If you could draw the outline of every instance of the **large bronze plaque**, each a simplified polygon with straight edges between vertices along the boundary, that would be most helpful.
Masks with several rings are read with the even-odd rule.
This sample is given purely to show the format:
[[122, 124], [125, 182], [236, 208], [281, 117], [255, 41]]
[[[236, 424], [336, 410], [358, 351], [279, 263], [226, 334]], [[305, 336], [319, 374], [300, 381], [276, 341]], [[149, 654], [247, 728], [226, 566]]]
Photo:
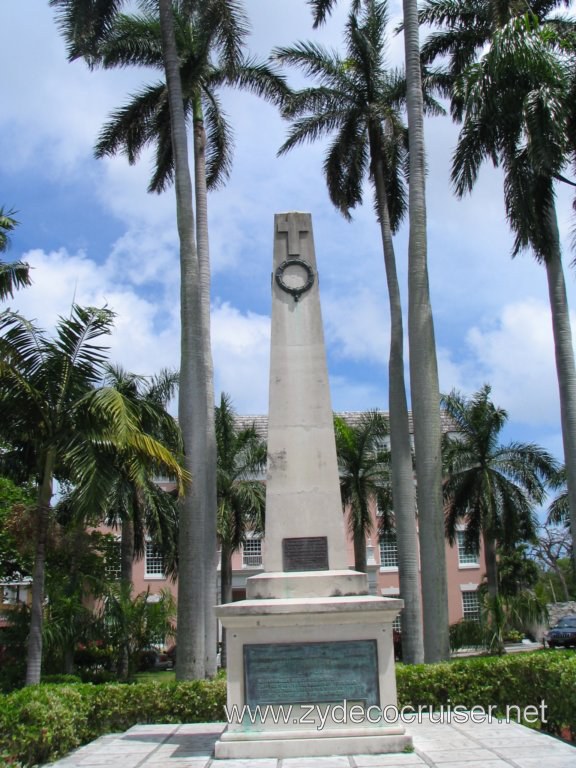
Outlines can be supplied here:
[[285, 538], [282, 540], [283, 556], [283, 568], [284, 572], [305, 571], [329, 570], [328, 559], [328, 546], [327, 537], [301, 537], [297, 538]]
[[245, 703], [249, 706], [272, 704], [301, 704], [355, 702], [363, 703], [366, 707], [379, 704], [378, 665], [376, 640], [345, 641], [304, 643], [251, 644], [244, 647]]

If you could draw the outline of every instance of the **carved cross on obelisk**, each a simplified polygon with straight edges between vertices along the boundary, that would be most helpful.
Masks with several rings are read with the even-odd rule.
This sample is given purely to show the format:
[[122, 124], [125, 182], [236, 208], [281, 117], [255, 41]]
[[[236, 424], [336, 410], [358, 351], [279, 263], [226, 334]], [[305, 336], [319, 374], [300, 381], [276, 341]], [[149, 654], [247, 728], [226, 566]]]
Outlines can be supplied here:
[[287, 255], [288, 259], [292, 256], [297, 256], [301, 254], [300, 234], [305, 234], [310, 232], [309, 225], [307, 221], [308, 215], [304, 214], [293, 213], [289, 214], [279, 215], [277, 221], [277, 232], [282, 233], [287, 233]]

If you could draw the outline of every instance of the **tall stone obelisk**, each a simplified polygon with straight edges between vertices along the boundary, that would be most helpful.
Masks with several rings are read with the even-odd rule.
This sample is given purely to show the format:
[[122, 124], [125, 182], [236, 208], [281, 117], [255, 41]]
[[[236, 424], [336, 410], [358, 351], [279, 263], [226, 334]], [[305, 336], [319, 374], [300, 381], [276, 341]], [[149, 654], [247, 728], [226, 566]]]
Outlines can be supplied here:
[[348, 569], [333, 421], [319, 293], [319, 283], [310, 213], [295, 213], [275, 215], [272, 285], [272, 315], [269, 392], [268, 443], [268, 467], [266, 484], [266, 532], [264, 548], [264, 574], [248, 580], [247, 595], [255, 598], [327, 596], [368, 593], [366, 576]]
[[276, 215], [274, 247], [268, 437], [268, 468], [266, 502], [266, 538], [264, 567], [269, 572], [297, 570], [346, 570], [348, 566], [345, 548], [331, 402], [328, 378], [311, 216], [305, 212]]
[[247, 580], [247, 600], [217, 607], [217, 614], [227, 631], [228, 709], [244, 710], [244, 717], [230, 723], [216, 746], [216, 758], [245, 758], [367, 753], [401, 751], [412, 742], [400, 722], [392, 724], [374, 714], [396, 703], [392, 633], [392, 623], [402, 606], [402, 601], [368, 595], [366, 575], [348, 569], [328, 378], [311, 215], [297, 212], [275, 215], [272, 287], [272, 316], [264, 573]]

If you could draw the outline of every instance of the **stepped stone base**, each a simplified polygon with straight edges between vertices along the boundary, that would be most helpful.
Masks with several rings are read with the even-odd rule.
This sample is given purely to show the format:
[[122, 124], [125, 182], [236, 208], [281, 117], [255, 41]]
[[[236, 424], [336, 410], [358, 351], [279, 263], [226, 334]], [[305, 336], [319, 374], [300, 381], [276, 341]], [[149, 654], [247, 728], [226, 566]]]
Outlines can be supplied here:
[[[216, 758], [254, 759], [260, 757], [291, 757], [402, 752], [413, 744], [401, 723], [388, 724], [378, 713], [397, 703], [392, 636], [392, 623], [404, 603], [400, 600], [367, 595], [357, 596], [256, 599], [218, 606], [217, 614], [226, 630], [228, 669], [228, 714], [237, 713], [215, 746]], [[245, 706], [250, 708], [250, 717], [246, 715]]]

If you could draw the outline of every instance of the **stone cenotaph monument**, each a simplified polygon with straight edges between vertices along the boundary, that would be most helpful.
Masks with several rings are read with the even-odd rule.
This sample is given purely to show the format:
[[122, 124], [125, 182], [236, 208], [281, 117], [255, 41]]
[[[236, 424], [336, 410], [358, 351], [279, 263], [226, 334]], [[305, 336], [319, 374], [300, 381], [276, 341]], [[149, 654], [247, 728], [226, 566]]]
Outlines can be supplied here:
[[228, 726], [216, 744], [215, 758], [288, 757], [400, 752], [412, 745], [403, 725], [390, 716], [397, 702], [391, 624], [404, 603], [368, 594], [366, 575], [348, 568], [339, 481], [311, 218], [308, 213], [275, 214], [266, 507], [265, 572], [247, 579], [247, 600], [216, 607], [216, 612], [226, 630], [228, 669], [227, 696]]

